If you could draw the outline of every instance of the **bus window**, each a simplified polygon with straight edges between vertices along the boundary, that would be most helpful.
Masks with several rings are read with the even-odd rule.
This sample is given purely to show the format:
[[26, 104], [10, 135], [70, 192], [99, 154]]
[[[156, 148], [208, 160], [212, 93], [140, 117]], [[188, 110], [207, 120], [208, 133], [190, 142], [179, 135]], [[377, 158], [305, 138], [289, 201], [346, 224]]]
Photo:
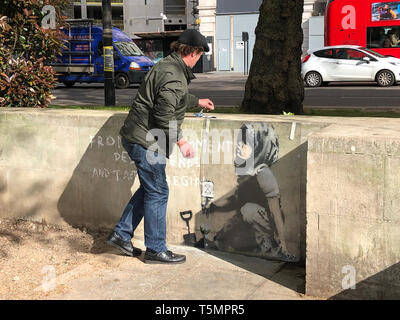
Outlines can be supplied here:
[[367, 48], [387, 48], [400, 47], [400, 27], [368, 27], [367, 30]]
[[388, 34], [390, 42], [390, 46], [393, 47], [400, 47], [400, 30], [394, 28], [388, 32]]

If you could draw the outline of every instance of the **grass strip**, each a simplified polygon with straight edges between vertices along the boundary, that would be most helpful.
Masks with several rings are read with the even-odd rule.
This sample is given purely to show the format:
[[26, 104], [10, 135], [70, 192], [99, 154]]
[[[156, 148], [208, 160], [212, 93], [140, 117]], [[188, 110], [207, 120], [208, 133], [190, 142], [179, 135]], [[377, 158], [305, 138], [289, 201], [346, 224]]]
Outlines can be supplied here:
[[[380, 110], [356, 109], [323, 109], [305, 108], [305, 112], [304, 115], [309, 116], [322, 116], [345, 117], [377, 117], [396, 118], [400, 118], [400, 111], [386, 110], [378, 111]], [[52, 109], [65, 109], [88, 110], [101, 110], [124, 111], [129, 111], [130, 106], [102, 106], [78, 105], [62, 106], [52, 105], [47, 108]], [[241, 111], [238, 106], [230, 106], [218, 107], [218, 105], [212, 113], [223, 114], [252, 114]], [[186, 112], [189, 113], [196, 113], [201, 110], [198, 108], [188, 108]]]

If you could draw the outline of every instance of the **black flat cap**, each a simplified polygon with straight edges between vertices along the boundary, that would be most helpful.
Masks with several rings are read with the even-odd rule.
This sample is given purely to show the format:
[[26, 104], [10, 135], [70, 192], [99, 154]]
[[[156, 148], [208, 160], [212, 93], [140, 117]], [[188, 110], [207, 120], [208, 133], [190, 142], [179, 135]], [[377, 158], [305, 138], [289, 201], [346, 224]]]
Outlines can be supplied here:
[[202, 47], [206, 53], [209, 51], [209, 47], [205, 37], [201, 34], [201, 33], [194, 29], [187, 29], [180, 35], [178, 41], [183, 44], [195, 47]]

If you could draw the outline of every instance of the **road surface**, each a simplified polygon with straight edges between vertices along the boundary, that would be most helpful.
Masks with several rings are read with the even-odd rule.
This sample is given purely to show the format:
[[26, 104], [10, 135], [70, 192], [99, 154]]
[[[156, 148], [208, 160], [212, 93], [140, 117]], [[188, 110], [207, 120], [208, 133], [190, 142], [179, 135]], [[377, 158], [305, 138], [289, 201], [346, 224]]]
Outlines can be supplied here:
[[[378, 87], [375, 83], [336, 83], [320, 88], [305, 88], [305, 93], [304, 108], [311, 108], [392, 108], [400, 108], [400, 85], [387, 88]], [[193, 80], [189, 87], [189, 91], [200, 98], [210, 98], [218, 106], [239, 106], [243, 98], [247, 76], [237, 73], [217, 73], [196, 74], [197, 79]], [[51, 104], [56, 105], [104, 105], [104, 89], [103, 84], [77, 84], [71, 88], [66, 88], [63, 84], [59, 84], [52, 94], [57, 97]], [[139, 86], [133, 85], [126, 89], [116, 89], [116, 104], [122, 106], [130, 106]]]

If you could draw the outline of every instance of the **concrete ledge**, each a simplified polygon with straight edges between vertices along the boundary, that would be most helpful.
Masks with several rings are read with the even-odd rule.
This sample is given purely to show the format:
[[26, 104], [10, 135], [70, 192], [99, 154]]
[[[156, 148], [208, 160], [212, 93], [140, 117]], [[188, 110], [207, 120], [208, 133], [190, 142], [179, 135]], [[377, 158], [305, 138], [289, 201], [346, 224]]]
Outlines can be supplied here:
[[307, 169], [307, 250], [306, 294], [333, 298], [334, 299], [400, 299], [400, 198], [399, 194], [400, 180], [398, 173], [400, 166], [400, 134], [399, 130], [367, 127], [351, 127], [340, 125], [332, 125], [309, 137]]
[[[39, 110], [3, 109], [0, 115], [0, 155], [0, 203], [4, 209], [1, 215], [5, 217], [17, 217], [37, 220], [46, 219], [49, 223], [112, 227], [117, 223], [126, 204], [138, 185], [135, 168], [122, 146], [118, 132], [127, 114], [123, 112], [76, 110]], [[243, 116], [237, 117], [217, 115], [217, 119], [198, 119], [189, 114], [183, 126], [196, 150], [197, 157], [192, 160], [183, 159], [176, 148], [167, 167], [170, 190], [170, 198], [167, 217], [169, 243], [181, 244], [188, 228], [178, 212], [190, 210], [195, 214], [189, 226], [199, 240], [204, 237], [199, 228], [206, 227], [209, 231], [208, 237], [211, 241], [218, 231], [235, 215], [241, 219], [240, 210], [244, 203], [228, 210], [229, 197], [237, 192], [238, 183], [233, 164], [234, 133], [244, 123], [272, 123], [279, 138], [279, 160], [272, 168], [280, 189], [282, 209], [287, 219], [285, 231], [289, 248], [296, 255], [305, 261], [305, 221], [306, 143], [309, 134], [327, 125], [322, 121], [307, 122], [305, 117], [295, 124], [292, 117]], [[206, 216], [201, 210], [200, 183], [204, 178], [215, 182], [215, 194], [214, 203], [223, 210]], [[203, 164], [199, 157], [203, 155], [204, 131], [207, 127], [210, 132], [220, 132], [222, 136], [208, 138], [211, 150], [208, 163], [216, 157], [222, 160], [216, 164]], [[243, 252], [250, 255], [263, 256], [247, 246]], [[134, 236], [141, 237], [143, 233], [141, 225]], [[259, 204], [265, 208], [266, 198], [261, 197]], [[223, 163], [226, 155], [231, 156], [227, 163]]]
[[[273, 125], [279, 138], [279, 159], [271, 168], [280, 189], [281, 208], [285, 216], [285, 235], [290, 252], [306, 261], [306, 294], [322, 297], [398, 297], [400, 285], [396, 277], [400, 254], [399, 246], [400, 200], [398, 194], [400, 183], [397, 172], [400, 168], [400, 119], [241, 115], [215, 115], [217, 119], [198, 119], [188, 113], [183, 129], [193, 134], [190, 138], [199, 156], [203, 152], [204, 128], [234, 132], [244, 123], [264, 122]], [[118, 132], [127, 114], [123, 112], [80, 110], [64, 110], [0, 109], [0, 197], [1, 217], [16, 217], [61, 224], [113, 227], [117, 223], [126, 204], [138, 185], [135, 168], [121, 144]], [[192, 210], [194, 216], [190, 223], [191, 231], [196, 232], [197, 239], [204, 237], [199, 228], [206, 227], [210, 232], [205, 238], [209, 241], [233, 219], [241, 216], [241, 208], [229, 206], [239, 187], [232, 164], [203, 164], [199, 158], [187, 162], [175, 151], [167, 169], [170, 188], [170, 198], [167, 215], [167, 242], [180, 245], [187, 230], [186, 225], [179, 215], [181, 211]], [[201, 209], [200, 182], [204, 179], [212, 180], [215, 185], [215, 208], [212, 214], [205, 215]], [[356, 289], [344, 290], [343, 285], [349, 278], [348, 270], [355, 270]], [[238, 253], [269, 258], [250, 246]], [[223, 156], [224, 141], [222, 136], [217, 142], [216, 155]], [[141, 225], [135, 234], [135, 238], [142, 238], [143, 230]], [[227, 251], [239, 251], [225, 247]], [[255, 190], [250, 186], [249, 194]]]

